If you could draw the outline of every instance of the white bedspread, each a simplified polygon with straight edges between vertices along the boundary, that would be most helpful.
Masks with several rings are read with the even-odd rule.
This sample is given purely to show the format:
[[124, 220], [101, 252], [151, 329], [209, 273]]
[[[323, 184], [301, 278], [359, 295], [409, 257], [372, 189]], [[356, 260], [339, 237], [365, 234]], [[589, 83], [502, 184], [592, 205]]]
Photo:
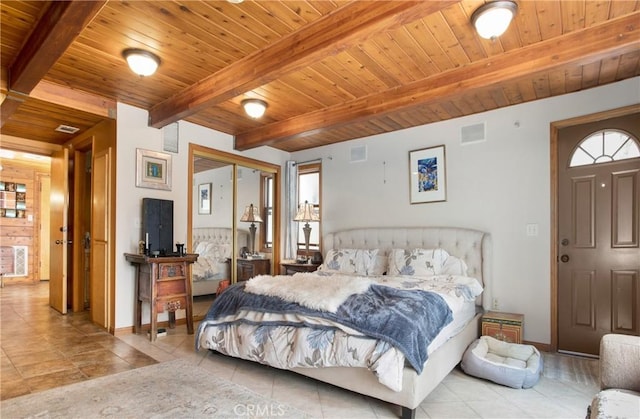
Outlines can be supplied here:
[[[304, 320], [311, 327], [277, 326], [261, 326], [262, 320], [286, 322], [287, 314], [244, 311], [220, 319], [202, 321], [196, 337], [196, 346], [214, 350], [232, 356], [258, 362], [282, 369], [341, 366], [369, 368], [377, 376], [380, 383], [395, 391], [402, 390], [403, 372], [405, 358], [401, 351], [382, 341], [362, 335], [356, 331], [320, 318], [309, 318]], [[474, 315], [467, 308], [482, 291], [480, 284], [473, 278], [449, 276], [427, 277], [369, 277], [365, 279], [382, 285], [405, 289], [421, 289], [435, 292], [443, 297], [453, 312], [454, 320], [460, 312], [470, 319]], [[449, 337], [438, 337], [439, 344], [444, 343]], [[460, 327], [444, 329], [454, 334]], [[243, 323], [233, 323], [237, 319], [243, 319]], [[437, 348], [429, 347], [430, 352]]]

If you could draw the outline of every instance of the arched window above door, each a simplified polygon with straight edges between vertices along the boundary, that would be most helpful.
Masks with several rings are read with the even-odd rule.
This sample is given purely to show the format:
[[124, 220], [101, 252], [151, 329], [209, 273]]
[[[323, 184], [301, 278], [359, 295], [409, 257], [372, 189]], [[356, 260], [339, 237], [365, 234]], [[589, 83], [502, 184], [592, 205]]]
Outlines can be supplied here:
[[628, 133], [620, 130], [601, 130], [590, 135], [580, 142], [572, 154], [570, 162], [570, 167], [582, 166], [587, 165], [603, 163], [640, 157], [640, 146], [638, 140]]

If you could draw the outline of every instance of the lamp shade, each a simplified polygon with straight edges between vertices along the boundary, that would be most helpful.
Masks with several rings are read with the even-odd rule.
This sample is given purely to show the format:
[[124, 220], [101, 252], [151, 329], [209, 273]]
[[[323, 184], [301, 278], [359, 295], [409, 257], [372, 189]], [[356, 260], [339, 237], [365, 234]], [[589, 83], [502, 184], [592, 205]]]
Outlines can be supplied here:
[[241, 103], [245, 111], [250, 117], [255, 118], [259, 118], [263, 116], [265, 112], [267, 107], [267, 103], [259, 99], [244, 99]]
[[122, 54], [133, 72], [141, 76], [149, 76], [155, 73], [160, 63], [160, 58], [151, 52], [139, 49], [125, 49]]
[[480, 36], [486, 39], [494, 39], [500, 36], [506, 31], [517, 11], [517, 3], [510, 1], [495, 1], [486, 4], [477, 9], [472, 15], [471, 20], [477, 31]]
[[246, 207], [244, 212], [242, 216], [241, 217], [240, 221], [245, 222], [259, 223], [263, 222], [263, 221], [259, 213], [258, 208], [254, 207], [252, 203], [250, 205]]
[[295, 217], [294, 216], [294, 221], [309, 222], [320, 221], [320, 217], [318, 213], [315, 209], [313, 205], [308, 203], [306, 200], [303, 205], [299, 207], [298, 211]]

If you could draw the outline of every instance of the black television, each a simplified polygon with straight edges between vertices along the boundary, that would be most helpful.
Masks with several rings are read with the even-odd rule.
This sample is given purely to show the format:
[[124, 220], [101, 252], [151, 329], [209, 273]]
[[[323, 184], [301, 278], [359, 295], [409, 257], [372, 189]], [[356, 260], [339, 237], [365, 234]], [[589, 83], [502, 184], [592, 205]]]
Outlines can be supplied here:
[[167, 200], [148, 198], [143, 198], [142, 205], [142, 239], [145, 243], [148, 254], [153, 255], [155, 251], [161, 256], [174, 254], [173, 247], [173, 200]]

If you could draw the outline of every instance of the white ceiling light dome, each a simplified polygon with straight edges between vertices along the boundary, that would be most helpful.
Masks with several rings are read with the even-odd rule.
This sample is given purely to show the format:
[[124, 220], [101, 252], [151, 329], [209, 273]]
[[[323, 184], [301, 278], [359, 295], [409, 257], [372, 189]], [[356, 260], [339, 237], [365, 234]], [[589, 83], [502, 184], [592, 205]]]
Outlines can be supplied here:
[[255, 119], [263, 116], [265, 112], [268, 105], [265, 101], [258, 99], [244, 99], [241, 103], [246, 113], [251, 117]]
[[479, 35], [486, 39], [494, 39], [500, 36], [506, 31], [517, 11], [518, 7], [516, 3], [512, 1], [495, 1], [486, 4], [477, 9], [472, 15], [471, 20]]
[[133, 72], [141, 76], [149, 76], [154, 74], [160, 64], [160, 58], [151, 52], [140, 49], [125, 49], [122, 54]]

